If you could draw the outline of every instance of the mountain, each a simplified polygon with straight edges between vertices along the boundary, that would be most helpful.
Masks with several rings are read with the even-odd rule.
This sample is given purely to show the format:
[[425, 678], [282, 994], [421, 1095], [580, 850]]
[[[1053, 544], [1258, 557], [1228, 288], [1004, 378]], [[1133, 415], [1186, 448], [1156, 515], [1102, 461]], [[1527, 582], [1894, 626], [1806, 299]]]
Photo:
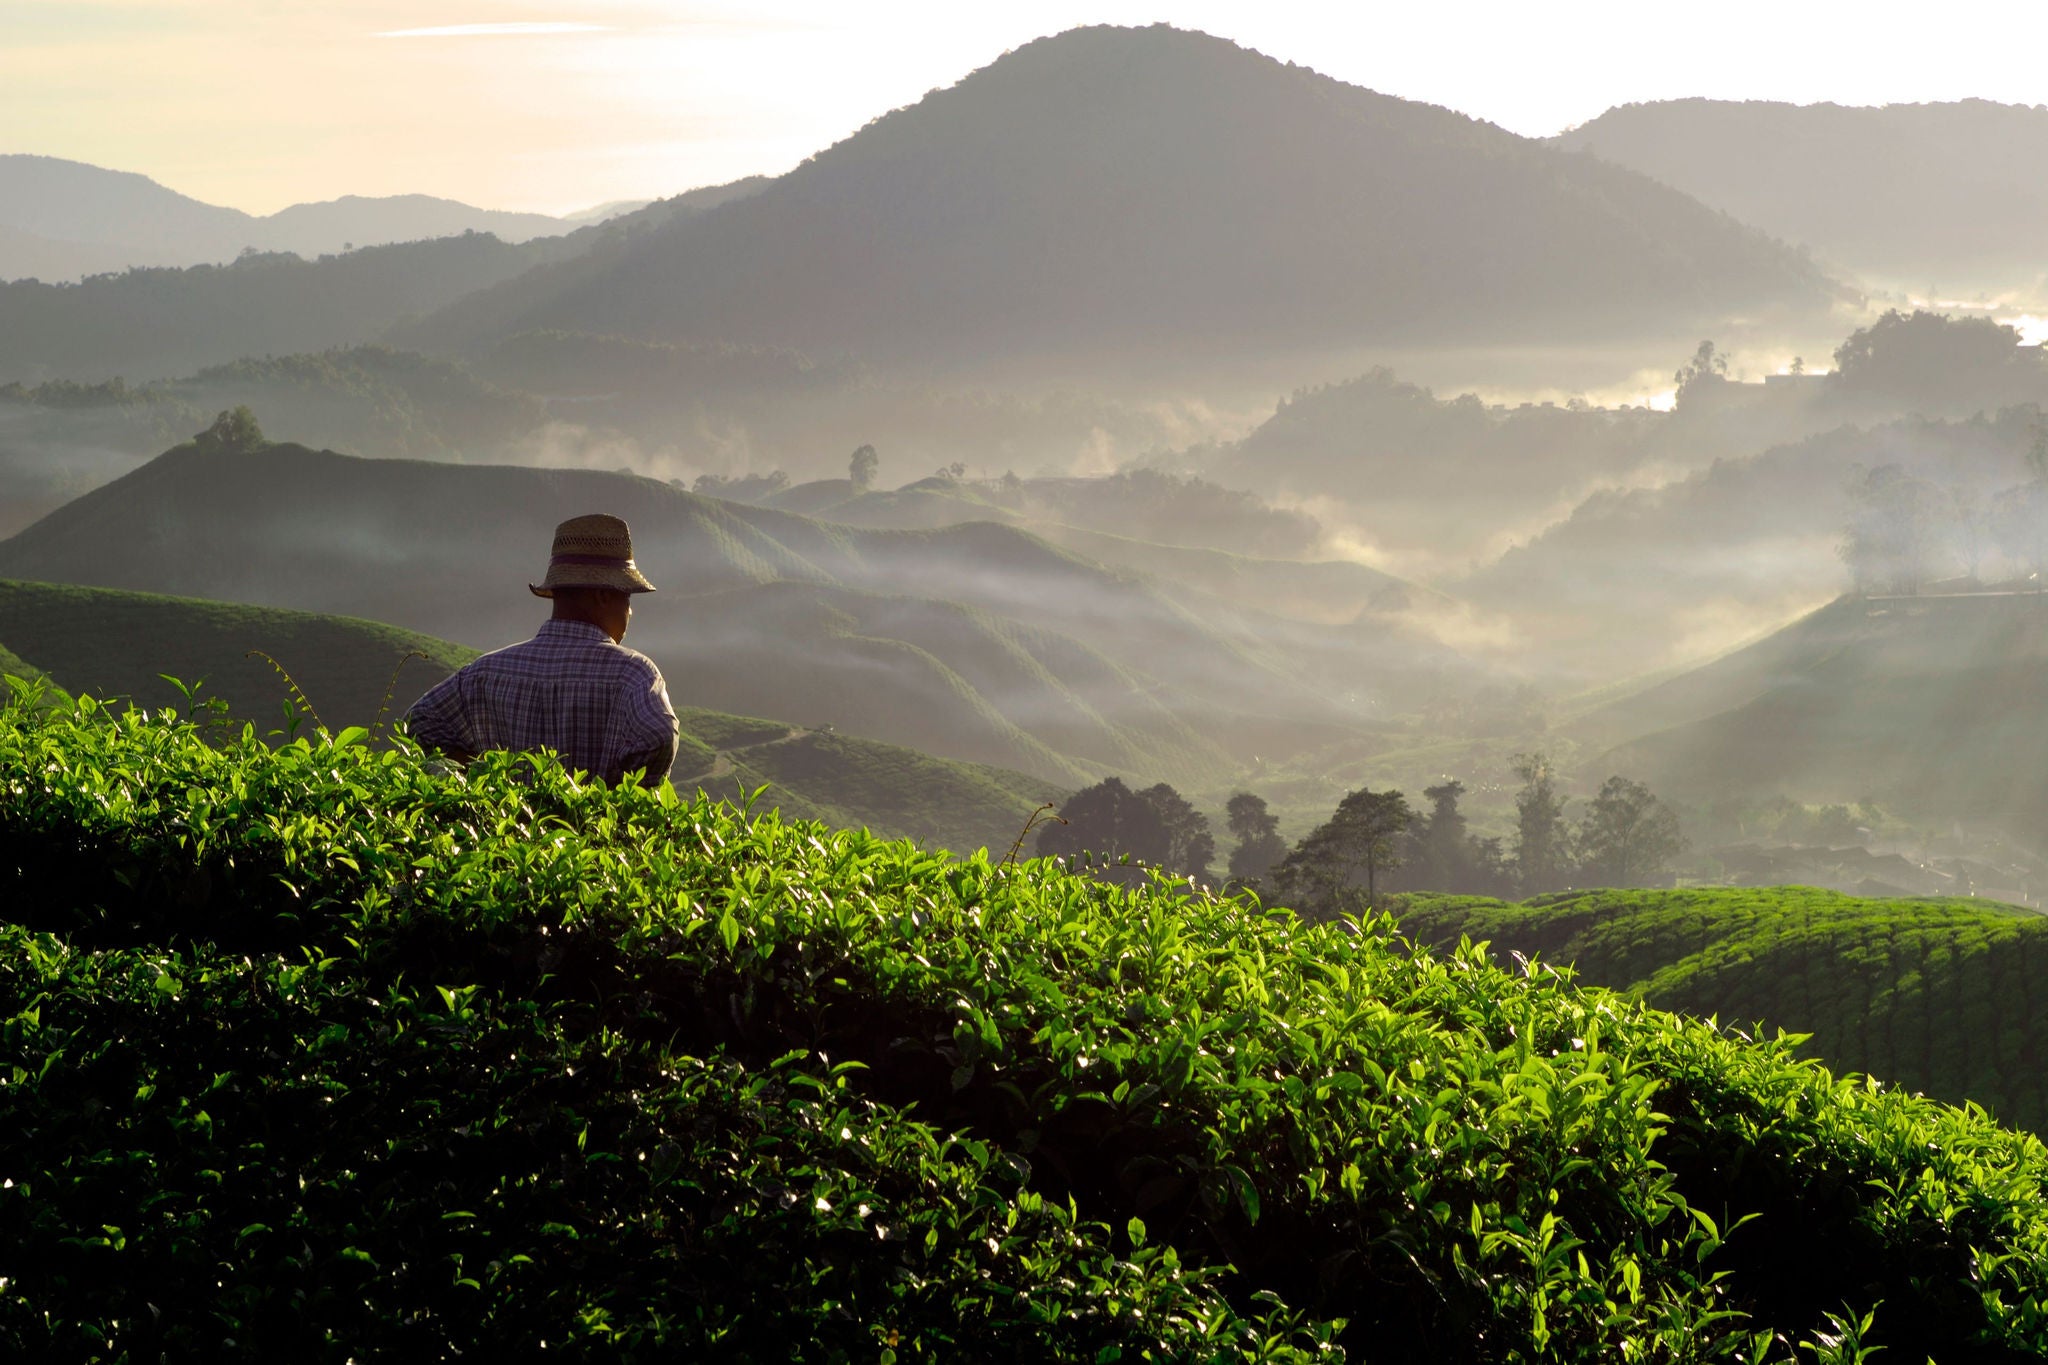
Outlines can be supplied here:
[[2048, 1132], [2048, 1088], [2034, 1059], [2048, 1046], [2048, 995], [2035, 999], [2033, 957], [2048, 955], [2048, 919], [2021, 908], [1972, 899], [1862, 899], [1806, 887], [1570, 892], [1517, 905], [1471, 898], [1416, 895], [1400, 912], [1400, 927], [1419, 942], [1449, 950], [1463, 937], [1486, 943], [1504, 964], [1515, 954], [1574, 969], [1581, 984], [1617, 990], [1654, 1007], [1743, 1028], [1810, 1035], [1801, 1050], [1837, 1072], [1853, 1071], [1951, 1103], [1979, 1103], [2005, 1123]]
[[1185, 357], [1388, 340], [1542, 338], [1685, 326], [1731, 314], [1824, 309], [1836, 290], [1804, 258], [1671, 189], [1595, 158], [1568, 154], [1443, 109], [1372, 93], [1199, 33], [1154, 28], [1082, 28], [1032, 43], [819, 153], [754, 196], [643, 238], [599, 269], [545, 270], [445, 312], [423, 334], [440, 345], [475, 344], [534, 326], [672, 340], [790, 345], [818, 354], [931, 360], [1143, 350], [1169, 344]]
[[208, 204], [169, 189], [144, 176], [46, 156], [0, 154], [0, 280], [34, 278], [53, 283], [99, 272], [142, 266], [184, 266], [226, 262], [247, 249], [292, 252], [309, 257], [360, 247], [488, 231], [507, 243], [560, 234], [645, 205], [625, 203], [571, 218], [483, 209], [429, 195], [347, 196], [329, 201], [294, 205], [266, 217]]
[[[285, 248], [230, 255], [224, 264], [183, 265], [180, 260], [59, 285], [26, 278], [0, 286], [0, 381], [169, 377], [247, 357], [307, 352], [374, 341], [405, 321], [546, 262], [567, 260], [682, 220], [755, 191], [757, 178], [687, 192], [608, 221], [514, 244], [482, 231], [371, 246], [306, 261]], [[201, 208], [194, 200], [162, 204], [124, 182], [115, 198], [123, 203], [140, 195], [147, 203], [131, 210], [144, 223], [165, 219], [173, 233]], [[291, 221], [316, 224], [369, 212], [360, 206], [381, 201], [346, 201], [305, 207], [306, 216]], [[426, 201], [432, 218], [448, 201]]]
[[2048, 231], [2048, 189], [2038, 171], [2048, 160], [2048, 107], [2007, 105], [1982, 100], [1861, 107], [1688, 99], [1623, 105], [1557, 137], [1557, 145], [1636, 170], [1854, 271], [1914, 287], [1999, 287], [2041, 281], [2040, 241]]
[[1579, 722], [1589, 739], [1616, 743], [1600, 760], [1601, 770], [1629, 773], [1670, 797], [1690, 802], [1781, 795], [1808, 802], [1877, 802], [1913, 818], [1991, 827], [2033, 846], [2048, 809], [2048, 599], [2034, 593], [1841, 599], [1746, 648], [1595, 712]]
[[1315, 683], [1276, 645], [1219, 629], [1134, 576], [1113, 572], [1016, 529], [983, 522], [916, 532], [868, 531], [694, 495], [655, 481], [616, 473], [363, 460], [286, 445], [234, 452], [195, 442], [66, 505], [0, 546], [0, 574], [358, 614], [486, 648], [526, 636], [542, 611], [522, 588], [538, 571], [555, 522], [575, 509], [612, 508], [633, 523], [640, 560], [665, 592], [643, 602], [632, 640], [663, 664], [679, 703], [778, 717], [1025, 772], [1074, 787], [1108, 771], [1179, 783], [1221, 779], [1250, 754], [1286, 752], [1369, 722], [1378, 679], [1400, 674], [1401, 657], [1352, 671], [1345, 696]]

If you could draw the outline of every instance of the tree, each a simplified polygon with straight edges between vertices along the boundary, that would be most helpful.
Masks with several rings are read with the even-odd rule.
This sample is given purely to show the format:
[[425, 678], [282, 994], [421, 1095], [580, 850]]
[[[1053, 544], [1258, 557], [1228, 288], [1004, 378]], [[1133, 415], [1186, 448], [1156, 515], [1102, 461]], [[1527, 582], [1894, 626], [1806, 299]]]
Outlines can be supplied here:
[[1201, 882], [1208, 882], [1216, 845], [1208, 820], [1168, 784], [1160, 783], [1139, 793], [1138, 797], [1152, 806], [1159, 816], [1167, 838], [1167, 849], [1156, 861], [1161, 865]]
[[1726, 357], [1711, 340], [1701, 340], [1692, 358], [1676, 371], [1673, 378], [1676, 389], [1676, 402], [1681, 405], [1689, 398], [1697, 397], [1727, 381], [1728, 365]]
[[1688, 846], [1675, 813], [1661, 803], [1644, 784], [1616, 775], [1608, 778], [1592, 801], [1581, 822], [1578, 839], [1585, 874], [1608, 886], [1623, 887], [1639, 885], [1659, 872]]
[[1262, 881], [1288, 852], [1286, 843], [1277, 832], [1278, 820], [1269, 811], [1263, 799], [1251, 793], [1238, 793], [1231, 797], [1226, 806], [1228, 828], [1238, 841], [1229, 861], [1229, 871], [1233, 880], [1246, 883]]
[[1412, 883], [1423, 889], [1447, 890], [1468, 890], [1466, 875], [1474, 859], [1465, 818], [1458, 806], [1465, 789], [1464, 784], [1456, 779], [1424, 789], [1424, 795], [1431, 803], [1431, 812], [1417, 821], [1413, 834], [1417, 880]]
[[1855, 472], [1849, 485], [1850, 519], [1838, 551], [1850, 570], [1854, 589], [1859, 592], [1915, 593], [1926, 582], [1939, 576], [1941, 543], [1953, 519], [1953, 503], [1934, 484], [1909, 474], [1896, 464]]
[[2048, 420], [2037, 419], [2033, 431], [2033, 440], [2024, 459], [2030, 479], [1998, 494], [1991, 515], [1992, 531], [2001, 551], [2013, 560], [2029, 567], [2038, 589], [2048, 584]]
[[855, 450], [850, 458], [849, 477], [856, 488], [866, 490], [872, 486], [878, 469], [879, 457], [873, 445], [863, 444]]
[[1300, 842], [1274, 870], [1275, 884], [1305, 912], [1328, 917], [1344, 912], [1354, 895], [1359, 873], [1364, 873], [1366, 905], [1376, 904], [1378, 875], [1400, 865], [1400, 837], [1414, 816], [1398, 789], [1376, 794], [1363, 787], [1343, 797], [1332, 817]]
[[227, 451], [242, 452], [257, 450], [268, 444], [253, 412], [247, 405], [239, 405], [233, 409], [221, 411], [211, 426], [193, 439], [200, 444]]
[[1573, 872], [1570, 834], [1563, 817], [1565, 802], [1557, 790], [1555, 772], [1546, 753], [1515, 754], [1512, 768], [1523, 784], [1516, 797], [1517, 839], [1514, 858], [1522, 895], [1532, 895], [1563, 888]]

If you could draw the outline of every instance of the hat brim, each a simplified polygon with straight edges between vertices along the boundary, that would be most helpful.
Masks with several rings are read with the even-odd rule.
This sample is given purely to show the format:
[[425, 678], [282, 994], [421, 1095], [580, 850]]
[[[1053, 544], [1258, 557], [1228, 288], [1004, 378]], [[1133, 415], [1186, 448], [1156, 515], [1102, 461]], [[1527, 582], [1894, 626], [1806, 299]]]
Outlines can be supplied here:
[[621, 565], [587, 565], [551, 564], [547, 574], [540, 584], [529, 584], [529, 590], [537, 597], [552, 598], [557, 587], [590, 587], [609, 588], [631, 594], [648, 593], [658, 591], [630, 560]]

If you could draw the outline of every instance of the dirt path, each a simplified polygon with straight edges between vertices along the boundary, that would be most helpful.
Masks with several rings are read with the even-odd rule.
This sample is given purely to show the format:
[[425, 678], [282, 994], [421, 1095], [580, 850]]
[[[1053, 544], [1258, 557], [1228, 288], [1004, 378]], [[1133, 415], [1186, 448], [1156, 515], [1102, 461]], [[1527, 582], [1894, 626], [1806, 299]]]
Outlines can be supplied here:
[[781, 736], [754, 742], [749, 744], [732, 746], [718, 750], [712, 768], [697, 777], [688, 780], [700, 782], [709, 781], [728, 775], [733, 771], [734, 765], [731, 754], [787, 743], [813, 732], [803, 727], [791, 727]]

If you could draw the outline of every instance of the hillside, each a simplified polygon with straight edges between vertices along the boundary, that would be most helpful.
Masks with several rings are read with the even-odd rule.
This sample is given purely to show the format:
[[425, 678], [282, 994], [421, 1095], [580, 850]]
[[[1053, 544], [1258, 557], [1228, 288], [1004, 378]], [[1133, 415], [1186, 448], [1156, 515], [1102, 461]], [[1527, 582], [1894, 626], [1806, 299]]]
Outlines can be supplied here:
[[422, 333], [431, 345], [476, 345], [533, 326], [674, 340], [790, 345], [816, 353], [947, 362], [1041, 355], [1113, 354], [1169, 345], [1185, 358], [1378, 341], [1543, 339], [1682, 327], [1736, 313], [1825, 309], [1834, 287], [1806, 261], [1742, 225], [1634, 172], [1559, 151], [1448, 111], [1355, 88], [1207, 35], [1155, 28], [1082, 28], [1031, 43], [820, 152], [754, 196], [640, 240], [595, 272], [578, 265], [542, 271], [446, 311]]
[[226, 262], [177, 268], [137, 268], [71, 283], [47, 283], [29, 279], [0, 284], [0, 381], [162, 379], [255, 356], [279, 356], [375, 342], [405, 322], [542, 264], [602, 251], [756, 191], [759, 179], [684, 193], [600, 223], [512, 244], [486, 231], [367, 247], [307, 261], [285, 248], [232, 253]]
[[2048, 192], [2037, 172], [2048, 156], [2048, 109], [1979, 100], [1861, 107], [1688, 99], [1624, 105], [1561, 135], [1555, 143], [1636, 170], [1851, 270], [1923, 289], [1931, 279], [1959, 293], [1964, 284], [1998, 289], [2041, 281], [2040, 240], [2048, 228]]
[[1350, 680], [1351, 698], [1327, 696], [1271, 644], [1220, 631], [1135, 577], [1117, 574], [1014, 529], [983, 523], [914, 532], [867, 531], [693, 495], [654, 480], [597, 472], [359, 460], [283, 444], [238, 453], [187, 445], [53, 513], [0, 546], [0, 573], [51, 581], [165, 589], [196, 596], [362, 615], [485, 648], [527, 635], [539, 611], [522, 586], [537, 574], [555, 522], [575, 508], [611, 507], [634, 524], [638, 557], [665, 592], [642, 603], [631, 640], [661, 663], [679, 703], [778, 716], [1076, 785], [1110, 770], [1170, 782], [1221, 780], [1242, 757], [1315, 742], [1391, 700], [1366, 689], [1422, 686], [1399, 655]]
[[1125, 891], [1038, 863], [1012, 869], [630, 788], [616, 792], [487, 762], [459, 782], [353, 746], [207, 748], [169, 724], [0, 714], [0, 940], [0, 1065], [0, 1155], [15, 1174], [0, 1200], [9, 1253], [0, 1347], [27, 1358], [89, 1335], [95, 1350], [174, 1355], [234, 1332], [229, 1359], [516, 1354], [537, 1340], [612, 1359], [1152, 1360], [1449, 1362], [1735, 1357], [1789, 1364], [1821, 1333], [1909, 1359], [2019, 1361], [2043, 1350], [2045, 1149], [1976, 1115], [1796, 1064], [1786, 1043], [1750, 1042], [1551, 978], [1408, 951], [1385, 920], [1326, 926], [1155, 885]]
[[2024, 594], [1949, 598], [1840, 600], [1745, 649], [1590, 715], [1581, 723], [1591, 735], [1637, 732], [1600, 759], [1608, 770], [1628, 772], [1680, 800], [1780, 794], [1804, 801], [1851, 802], [1873, 800], [1916, 818], [1984, 824], [2032, 844], [2048, 814], [2048, 669], [2048, 600]]
[[396, 321], [524, 272], [550, 249], [544, 242], [513, 246], [481, 234], [378, 247], [310, 262], [282, 252], [241, 257], [228, 264], [172, 269], [137, 269], [69, 284], [46, 284], [31, 280], [0, 284], [0, 313], [9, 323], [0, 333], [0, 382], [64, 378], [92, 381], [119, 376], [134, 380], [173, 377], [246, 356], [312, 352], [374, 340]]
[[1462, 936], [1489, 942], [1498, 961], [1517, 953], [1575, 969], [1580, 983], [1614, 989], [1652, 1006], [1749, 1030], [1755, 1024], [1811, 1036], [1801, 1050], [1834, 1070], [1860, 1072], [1949, 1103], [1975, 1102], [2005, 1123], [2048, 1132], [2048, 1084], [2038, 1060], [2048, 1046], [2048, 993], [2039, 990], [2036, 959], [2048, 954], [2048, 919], [2019, 908], [1971, 899], [1866, 900], [1810, 887], [1567, 893], [1516, 905], [1471, 898], [1414, 895], [1400, 914], [1402, 929], [1424, 944], [1453, 948]]
[[[421, 693], [475, 655], [475, 650], [373, 621], [146, 593], [0, 579], [0, 643], [70, 693], [129, 700], [148, 708], [189, 708], [185, 697], [162, 674], [199, 687], [198, 697], [223, 699], [237, 719], [275, 727], [289, 689], [269, 662], [246, 656], [254, 649], [268, 654], [289, 671], [323, 722], [333, 729], [373, 724], [390, 687], [388, 722], [396, 719]], [[426, 655], [398, 666], [415, 649]]]

